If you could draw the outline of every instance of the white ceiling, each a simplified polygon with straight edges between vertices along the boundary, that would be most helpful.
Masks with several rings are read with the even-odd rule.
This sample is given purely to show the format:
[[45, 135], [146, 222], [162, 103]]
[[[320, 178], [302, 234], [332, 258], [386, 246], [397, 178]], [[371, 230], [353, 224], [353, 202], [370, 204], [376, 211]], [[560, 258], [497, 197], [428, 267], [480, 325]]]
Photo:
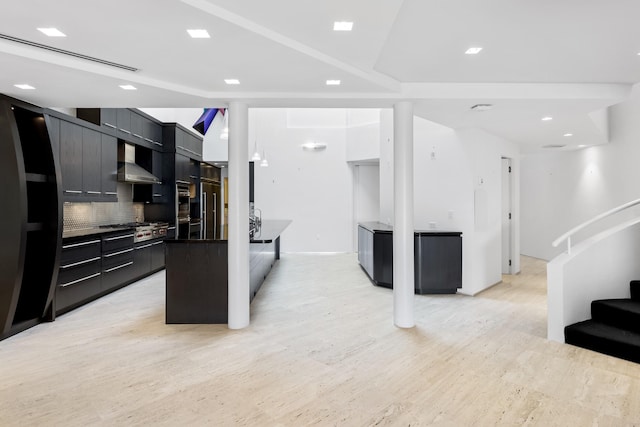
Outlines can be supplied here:
[[[640, 77], [640, 27], [635, 22], [640, 13], [638, 0], [481, 0], [270, 0], [111, 0], [107, 2], [35, 0], [3, 4], [0, 27], [3, 34], [137, 68], [132, 72], [0, 39], [0, 92], [44, 106], [61, 107], [119, 106], [124, 107], [196, 107], [223, 106], [231, 100], [244, 100], [252, 106], [275, 107], [388, 107], [401, 98], [414, 100], [416, 115], [456, 128], [479, 127], [520, 144], [525, 153], [549, 144], [565, 144], [569, 147], [607, 143], [607, 134], [590, 115], [623, 100]], [[48, 38], [35, 29], [39, 27], [55, 27], [67, 34], [66, 38]], [[353, 32], [332, 32], [335, 20], [354, 21]], [[185, 29], [207, 28], [212, 39], [191, 39]], [[477, 113], [468, 109], [478, 103], [494, 104], [492, 111]], [[474, 57], [463, 53], [470, 46], [483, 46], [482, 52]], [[13, 87], [17, 83], [29, 83], [37, 89], [28, 92]], [[226, 86], [224, 78], [238, 78], [241, 85]], [[341, 79], [341, 86], [325, 86], [326, 79]], [[134, 84], [138, 91], [122, 91], [118, 85]], [[548, 114], [555, 118], [550, 123], [539, 120]]]

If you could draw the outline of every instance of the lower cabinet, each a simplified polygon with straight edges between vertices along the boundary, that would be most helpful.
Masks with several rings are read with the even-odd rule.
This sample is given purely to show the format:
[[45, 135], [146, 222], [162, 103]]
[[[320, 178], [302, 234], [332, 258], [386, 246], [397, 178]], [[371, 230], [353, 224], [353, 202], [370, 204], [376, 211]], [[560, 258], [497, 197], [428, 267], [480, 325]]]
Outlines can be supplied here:
[[125, 230], [83, 237], [64, 239], [58, 277], [58, 283], [55, 296], [55, 310], [57, 314], [61, 314], [148, 275], [164, 268], [165, 264], [165, 241], [159, 239], [133, 244], [134, 235], [131, 230]]
[[90, 299], [101, 291], [101, 260], [100, 239], [94, 237], [68, 240], [63, 243], [55, 300], [57, 313], [65, 312]]
[[151, 272], [163, 269], [165, 266], [165, 245], [164, 241], [157, 241], [152, 244], [151, 249]]

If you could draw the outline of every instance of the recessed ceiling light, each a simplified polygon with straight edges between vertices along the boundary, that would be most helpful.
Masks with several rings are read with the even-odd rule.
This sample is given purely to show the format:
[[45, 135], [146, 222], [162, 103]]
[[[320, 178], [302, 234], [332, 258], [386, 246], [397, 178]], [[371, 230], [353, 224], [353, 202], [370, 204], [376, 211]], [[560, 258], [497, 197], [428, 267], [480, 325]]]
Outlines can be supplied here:
[[27, 90], [33, 90], [36, 88], [28, 84], [15, 84], [14, 86], [20, 89]]
[[480, 47], [472, 47], [468, 49], [467, 49], [465, 53], [465, 54], [472, 55], [477, 54], [484, 48]]
[[50, 37], [66, 37], [66, 35], [56, 28], [37, 28], [39, 31], [46, 35]]
[[341, 84], [341, 80], [326, 80], [326, 85], [339, 85]]
[[564, 136], [566, 137], [570, 137], [574, 135], [571, 133], [565, 133]]
[[224, 79], [225, 83], [229, 85], [239, 85], [240, 83], [241, 82], [237, 79]]
[[333, 30], [336, 31], [351, 31], [353, 27], [353, 22], [345, 21], [335, 21], [334, 24]]
[[470, 109], [474, 111], [487, 111], [491, 109], [492, 109], [493, 105], [491, 104], [477, 104], [473, 106]]
[[543, 121], [549, 121], [553, 120], [553, 118], [549, 116], [546, 116], [541, 119]]
[[129, 84], [125, 85], [118, 86], [124, 90], [136, 90], [138, 89], [134, 86]]
[[577, 148], [583, 148], [587, 147], [587, 145], [582, 144], [577, 146], [579, 147]]
[[192, 38], [210, 38], [210, 36], [207, 30], [203, 29], [188, 29], [187, 31]]

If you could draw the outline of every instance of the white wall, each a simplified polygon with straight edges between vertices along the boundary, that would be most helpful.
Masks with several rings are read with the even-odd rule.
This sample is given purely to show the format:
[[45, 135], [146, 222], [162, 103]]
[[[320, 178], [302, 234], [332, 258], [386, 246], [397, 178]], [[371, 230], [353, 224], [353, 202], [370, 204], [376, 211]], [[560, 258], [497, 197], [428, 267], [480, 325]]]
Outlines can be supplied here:
[[[518, 187], [519, 151], [515, 144], [480, 130], [471, 130], [458, 131], [415, 117], [414, 124], [414, 221], [415, 229], [429, 229], [434, 227], [441, 230], [463, 231], [463, 293], [475, 294], [501, 280], [501, 157], [512, 157], [515, 183], [514, 187]], [[393, 223], [393, 139], [392, 110], [383, 110], [381, 114], [380, 179], [381, 198], [380, 217], [381, 222]], [[516, 231], [514, 252], [519, 251], [518, 214], [517, 208], [513, 213]], [[518, 205], [518, 195], [514, 193], [514, 206]], [[514, 272], [520, 271], [517, 262], [514, 266]]]
[[[636, 86], [628, 100], [610, 108], [609, 115], [610, 144], [587, 148], [578, 151], [529, 155], [522, 160], [521, 192], [522, 226], [522, 254], [549, 260], [564, 251], [565, 247], [553, 248], [550, 243], [563, 233], [598, 214], [634, 199], [640, 198], [640, 191], [637, 184], [640, 180], [640, 168], [638, 164], [640, 157], [640, 89]], [[610, 219], [579, 234], [573, 239], [575, 243], [592, 234], [639, 213], [637, 208], [632, 211]]]
[[[352, 226], [353, 214], [353, 194], [352, 173], [346, 159], [346, 111], [342, 109], [310, 109], [298, 110], [276, 109], [251, 109], [250, 114], [249, 137], [251, 153], [256, 134], [259, 151], [265, 150], [269, 164], [268, 168], [255, 167], [255, 205], [262, 210], [263, 218], [290, 219], [294, 221], [282, 236], [281, 245], [282, 252], [353, 252]], [[326, 151], [306, 151], [301, 148], [302, 144], [310, 141], [327, 143]]]

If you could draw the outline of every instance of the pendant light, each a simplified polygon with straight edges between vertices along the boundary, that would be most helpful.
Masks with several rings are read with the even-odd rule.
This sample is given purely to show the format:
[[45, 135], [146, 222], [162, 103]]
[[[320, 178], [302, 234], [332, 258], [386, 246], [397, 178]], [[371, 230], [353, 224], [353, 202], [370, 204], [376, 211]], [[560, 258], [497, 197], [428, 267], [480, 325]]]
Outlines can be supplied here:
[[263, 149], [263, 155], [262, 160], [260, 164], [261, 167], [268, 167], [269, 165], [266, 157], [266, 153]]

